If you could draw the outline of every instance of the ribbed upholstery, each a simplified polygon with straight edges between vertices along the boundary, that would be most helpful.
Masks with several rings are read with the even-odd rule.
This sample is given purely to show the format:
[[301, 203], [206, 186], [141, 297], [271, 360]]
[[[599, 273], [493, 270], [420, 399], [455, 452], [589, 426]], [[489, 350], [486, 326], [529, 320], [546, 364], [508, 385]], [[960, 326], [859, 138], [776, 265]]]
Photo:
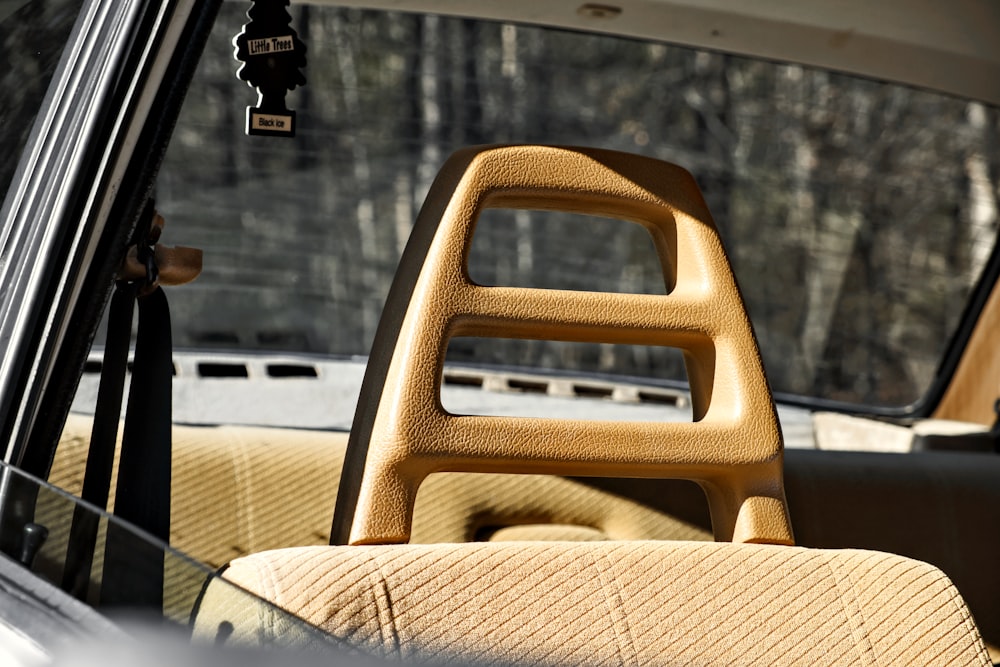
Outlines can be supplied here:
[[[457, 545], [409, 545], [295, 548], [262, 553], [234, 560], [224, 577], [286, 608], [354, 647], [383, 657], [465, 662], [597, 665], [670, 664], [987, 665], [987, 654], [964, 602], [944, 574], [930, 565], [889, 554], [854, 550], [834, 551], [780, 546], [641, 541], [637, 542], [482, 543]], [[233, 623], [237, 637], [265, 639], [260, 632], [270, 624], [256, 612], [248, 619], [217, 603], [210, 587], [196, 623], [196, 633], [210, 636], [221, 622]]]
[[[171, 504], [171, 544], [182, 551], [215, 567], [247, 553], [285, 546], [328, 543], [337, 483], [346, 445], [346, 434], [301, 430], [229, 426], [205, 427], [174, 425], [173, 430], [173, 458]], [[81, 489], [92, 423], [91, 416], [69, 415], [49, 478], [50, 483], [78, 495]], [[114, 506], [114, 486], [113, 482], [108, 507]]]

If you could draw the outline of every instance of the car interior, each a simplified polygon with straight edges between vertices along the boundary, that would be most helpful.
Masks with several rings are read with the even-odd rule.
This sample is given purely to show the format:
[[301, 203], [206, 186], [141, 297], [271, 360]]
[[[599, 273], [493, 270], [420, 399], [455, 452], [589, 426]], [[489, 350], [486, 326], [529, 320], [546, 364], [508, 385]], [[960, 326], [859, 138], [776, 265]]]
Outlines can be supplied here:
[[[296, 138], [245, 137], [243, 111], [257, 95], [235, 74], [234, 39], [254, 19], [244, 1], [222, 3], [153, 189], [164, 242], [202, 249], [204, 269], [170, 269], [178, 255], [159, 255], [175, 336], [166, 371], [174, 385], [164, 542], [222, 579], [165, 568], [162, 608], [207, 644], [278, 644], [296, 628], [273, 608], [248, 606], [227, 581], [332, 636], [340, 647], [383, 658], [440, 662], [580, 664], [990, 664], [1000, 661], [1000, 475], [995, 342], [1000, 303], [997, 235], [1000, 194], [1000, 44], [966, 39], [961, 26], [975, 19], [1000, 31], [998, 14], [936, 21], [933, 10], [900, 24], [907, 3], [891, 2], [861, 31], [841, 27], [870, 13], [864, 8], [773, 11], [765, 2], [735, 8], [657, 1], [613, 5], [514, 2], [503, 8], [440, 3], [291, 4], [287, 24], [306, 45], [305, 83], [287, 97], [296, 114]], [[99, 425], [101, 371], [111, 364], [113, 320], [104, 321], [72, 401], [45, 479], [73, 496], [84, 496]], [[34, 510], [49, 535], [39, 549], [40, 569], [64, 561], [79, 530], [59, 500]], [[128, 363], [133, 395], [141, 383], [135, 332]], [[104, 557], [99, 547], [85, 573], [99, 588]], [[118, 480], [125, 420], [107, 474]], [[133, 253], [133, 279], [149, 278], [146, 260]], [[104, 505], [110, 512], [124, 492], [111, 483]], [[942, 37], [937, 48], [926, 45], [929, 25]]]
[[[748, 321], [718, 236], [691, 176], [671, 165], [616, 153], [541, 147], [502, 147], [456, 152], [434, 183], [404, 253], [371, 356], [343, 471], [333, 539], [344, 546], [276, 549], [231, 561], [224, 576], [323, 628], [386, 656], [499, 662], [795, 661], [803, 643], [832, 663], [854, 664], [870, 654], [878, 661], [927, 663], [982, 662], [986, 651], [958, 594], [937, 571], [916, 573], [915, 561], [849, 550], [795, 549], [782, 486], [780, 432]], [[692, 384], [695, 422], [663, 424], [453, 416], [441, 410], [437, 399], [446, 337], [467, 331], [478, 336], [546, 336], [633, 342], [649, 337], [684, 347]], [[581, 546], [558, 534], [555, 540], [495, 544], [408, 546], [417, 485], [429, 473], [449, 471], [678, 478], [698, 481], [707, 495], [716, 543], [599, 540]], [[670, 293], [666, 297], [565, 293], [476, 286], [465, 278], [464, 259], [478, 212], [496, 205], [567, 208], [628, 217], [649, 226], [659, 248]], [[261, 621], [239, 619], [208, 590], [195, 623], [215, 623], [255, 637]], [[664, 579], [683, 584], [676, 593], [651, 594]], [[904, 607], [907, 623], [890, 621]], [[229, 613], [213, 619], [218, 605]], [[748, 583], [763, 568], [768, 575]]]

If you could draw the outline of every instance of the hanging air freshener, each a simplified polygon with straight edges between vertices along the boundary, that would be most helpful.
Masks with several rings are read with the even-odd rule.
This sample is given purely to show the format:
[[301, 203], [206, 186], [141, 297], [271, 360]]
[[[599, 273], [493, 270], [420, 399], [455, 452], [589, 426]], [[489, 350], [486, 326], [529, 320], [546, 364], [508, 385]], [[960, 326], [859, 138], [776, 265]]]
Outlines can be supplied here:
[[295, 137], [296, 113], [285, 106], [285, 96], [287, 92], [305, 84], [306, 80], [300, 69], [306, 66], [306, 47], [290, 25], [292, 18], [286, 10], [290, 0], [255, 0], [247, 13], [250, 22], [243, 26], [243, 31], [234, 38], [235, 58], [243, 63], [237, 73], [238, 77], [257, 89], [259, 95], [257, 106], [247, 108], [246, 134], [253, 135]]

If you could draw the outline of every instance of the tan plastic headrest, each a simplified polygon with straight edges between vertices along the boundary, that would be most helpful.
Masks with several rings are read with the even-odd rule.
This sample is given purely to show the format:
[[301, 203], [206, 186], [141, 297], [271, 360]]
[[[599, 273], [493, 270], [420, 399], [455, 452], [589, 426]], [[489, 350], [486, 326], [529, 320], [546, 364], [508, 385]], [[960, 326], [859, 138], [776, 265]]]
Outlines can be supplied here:
[[[682, 168], [649, 158], [596, 149], [514, 146], [470, 148], [455, 153], [445, 164], [431, 188], [404, 253], [377, 332], [351, 434], [333, 529], [333, 543], [395, 543], [408, 541], [416, 489], [428, 474], [445, 471], [540, 473], [583, 476], [686, 478], [700, 482], [708, 497], [716, 540], [792, 544], [782, 480], [782, 442], [776, 414], [752, 330], [719, 235], [693, 178]], [[452, 336], [523, 338], [678, 347], [683, 350], [692, 390], [693, 423], [631, 423], [509, 417], [449, 415], [440, 404], [440, 382], [447, 343]], [[636, 295], [482, 286], [470, 282], [466, 265], [470, 243], [480, 211], [488, 207], [550, 209], [619, 218], [643, 224], [651, 234], [662, 263], [668, 295]]]

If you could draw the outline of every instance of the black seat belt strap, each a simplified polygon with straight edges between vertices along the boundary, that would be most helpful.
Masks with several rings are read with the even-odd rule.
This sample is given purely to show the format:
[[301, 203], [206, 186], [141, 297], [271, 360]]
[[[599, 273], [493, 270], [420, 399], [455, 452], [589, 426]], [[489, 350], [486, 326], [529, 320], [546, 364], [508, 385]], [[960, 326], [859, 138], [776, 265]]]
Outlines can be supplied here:
[[[157, 539], [150, 541], [112, 521], [108, 526], [101, 589], [101, 604], [119, 604], [135, 607], [163, 605], [163, 549], [155, 541], [168, 542], [170, 528], [172, 349], [169, 309], [161, 284], [180, 285], [194, 279], [201, 271], [201, 251], [189, 248], [165, 248], [157, 243], [164, 222], [149, 202], [142, 218], [149, 223], [122, 266], [110, 308], [104, 360], [82, 495], [84, 500], [102, 509], [107, 508], [122, 402], [135, 303], [139, 303], [138, 329], [121, 447], [114, 514]], [[75, 510], [62, 587], [81, 600], [87, 598], [99, 524], [98, 515], [79, 506]]]
[[[91, 437], [81, 496], [83, 500], [103, 510], [107, 508], [123, 395], [137, 286], [133, 283], [119, 282], [116, 286], [109, 309], [107, 334]], [[74, 509], [63, 579], [63, 588], [77, 599], [85, 600], [88, 592], [94, 551], [98, 532], [98, 515], [78, 504]]]
[[118, 474], [115, 515], [145, 530], [165, 542], [169, 540], [169, 521], [171, 474], [171, 410], [173, 366], [169, 308], [164, 291], [158, 288], [148, 295], [139, 299], [139, 324]]
[[[169, 542], [171, 471], [171, 395], [173, 368], [169, 310], [163, 289], [158, 288], [139, 299], [139, 324], [119, 464], [114, 514], [165, 543]], [[127, 605], [133, 607], [163, 607], [164, 553], [162, 547], [115, 523], [110, 523], [108, 527], [101, 591], [101, 605]]]

